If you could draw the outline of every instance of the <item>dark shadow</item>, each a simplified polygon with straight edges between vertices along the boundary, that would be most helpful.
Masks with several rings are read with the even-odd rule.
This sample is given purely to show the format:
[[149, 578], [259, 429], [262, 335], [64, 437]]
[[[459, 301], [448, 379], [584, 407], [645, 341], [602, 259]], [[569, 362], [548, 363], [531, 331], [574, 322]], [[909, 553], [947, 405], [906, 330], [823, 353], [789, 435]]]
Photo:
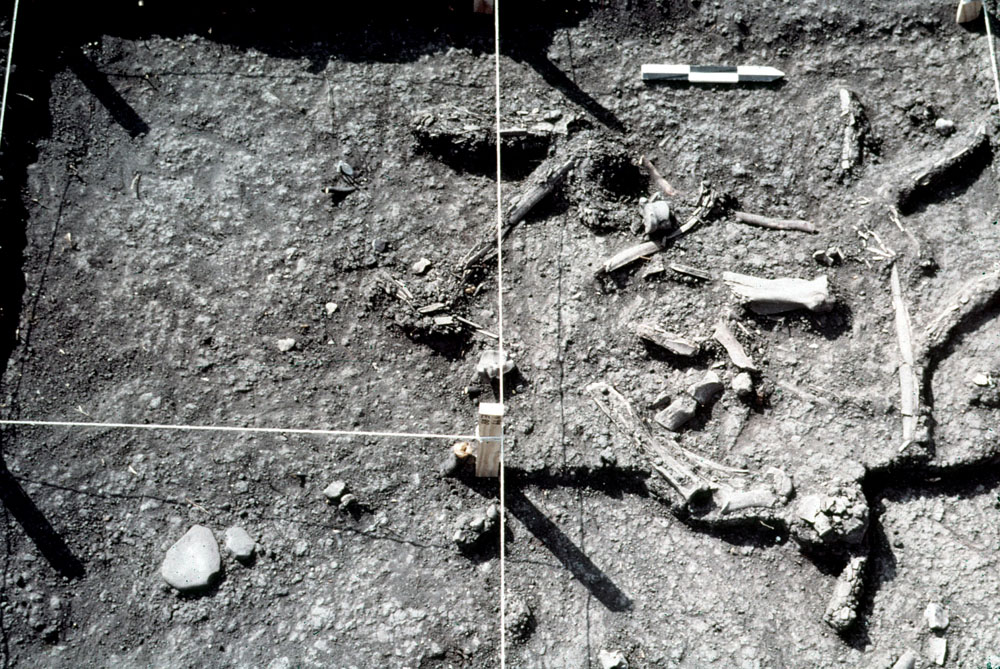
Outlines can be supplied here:
[[666, 363], [675, 369], [685, 370], [693, 368], [707, 368], [710, 356], [704, 348], [699, 351], [695, 356], [684, 356], [676, 354], [664, 348], [646, 340], [641, 340], [641, 345], [649, 357], [653, 360]]
[[721, 540], [733, 546], [742, 547], [750, 547], [762, 549], [771, 548], [782, 543], [789, 536], [787, 527], [784, 523], [779, 521], [765, 525], [759, 519], [750, 519], [739, 521], [726, 525], [715, 524], [707, 525], [690, 516], [681, 516], [681, 520], [694, 530]]
[[990, 321], [1000, 316], [1000, 292], [992, 295], [982, 308], [965, 314], [961, 318], [948, 333], [942, 344], [927, 351], [925, 355], [927, 361], [922, 379], [923, 383], [921, 390], [921, 401], [925, 406], [933, 407], [934, 403], [933, 388], [933, 380], [938, 367], [942, 361], [951, 356], [967, 335], [974, 333]]
[[134, 109], [109, 82], [107, 78], [83, 53], [79, 48], [68, 48], [65, 54], [67, 65], [87, 88], [101, 103], [108, 111], [116, 122], [120, 125], [134, 138], [148, 133], [150, 129]]
[[799, 309], [779, 314], [757, 314], [747, 307], [742, 311], [746, 318], [752, 321], [761, 329], [770, 332], [793, 327], [797, 329], [818, 335], [828, 340], [836, 340], [851, 330], [853, 319], [853, 309], [845, 302], [839, 299], [830, 311], [822, 312], [813, 312], [803, 309]]
[[927, 179], [907, 189], [900, 194], [898, 203], [900, 214], [907, 215], [923, 212], [928, 206], [961, 196], [972, 187], [993, 160], [992, 142], [984, 140], [980, 142], [959, 159], [952, 162], [939, 169], [935, 168]]
[[684, 80], [669, 80], [647, 81], [643, 82], [647, 87], [662, 87], [685, 90], [693, 88], [710, 92], [718, 92], [730, 90], [754, 90], [777, 91], [787, 85], [787, 81], [783, 78], [769, 82], [742, 82], [729, 84], [709, 83], [695, 83]]
[[62, 576], [69, 578], [78, 578], [83, 576], [85, 572], [84, 565], [72, 552], [64, 540], [33, 502], [9, 471], [4, 461], [0, 459], [0, 500], [8, 511], [18, 522], [52, 568]]
[[527, 471], [514, 467], [507, 467], [508, 476], [515, 478], [520, 484], [546, 490], [565, 487], [592, 490], [614, 499], [621, 499], [626, 495], [649, 497], [649, 491], [645, 483], [650, 475], [647, 471], [637, 469], [608, 466], [595, 468], [576, 466], [554, 471], [543, 469]]
[[574, 543], [527, 498], [517, 485], [507, 487], [506, 500], [506, 508], [516, 518], [559, 560], [588, 591], [610, 611], [619, 612], [631, 610], [632, 602]]

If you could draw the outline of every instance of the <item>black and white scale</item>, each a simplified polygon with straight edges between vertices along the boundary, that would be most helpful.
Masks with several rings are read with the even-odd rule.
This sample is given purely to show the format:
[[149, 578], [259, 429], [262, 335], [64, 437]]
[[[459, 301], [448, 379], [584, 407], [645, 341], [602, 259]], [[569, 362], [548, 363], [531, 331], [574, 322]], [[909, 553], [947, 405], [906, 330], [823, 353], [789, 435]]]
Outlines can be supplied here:
[[784, 77], [784, 73], [776, 68], [767, 66], [688, 65], [680, 64], [642, 64], [642, 81], [669, 81], [697, 83], [763, 83], [772, 82]]

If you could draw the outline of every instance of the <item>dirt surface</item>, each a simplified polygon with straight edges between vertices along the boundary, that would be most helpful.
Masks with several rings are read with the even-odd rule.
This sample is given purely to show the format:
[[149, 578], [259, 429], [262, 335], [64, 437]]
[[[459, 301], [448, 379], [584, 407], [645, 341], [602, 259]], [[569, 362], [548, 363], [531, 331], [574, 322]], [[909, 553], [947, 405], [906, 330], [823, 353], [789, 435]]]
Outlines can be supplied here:
[[[506, 382], [507, 661], [515, 667], [600, 667], [616, 651], [633, 667], [888, 667], [910, 647], [928, 667], [934, 637], [948, 640], [946, 666], [981, 668], [1000, 651], [1000, 526], [998, 297], [997, 113], [982, 21], [957, 27], [952, 4], [593, 2], [506, 2], [501, 29], [501, 115], [505, 210], [569, 159], [574, 168], [503, 242], [504, 343], [518, 370]], [[103, 16], [66, 14], [53, 30], [43, 7], [28, 4], [19, 18], [2, 158], [2, 418], [471, 434], [479, 401], [492, 401], [497, 388], [476, 377], [476, 363], [499, 331], [496, 262], [462, 263], [495, 236], [493, 19], [447, 3], [366, 8], [333, 24], [283, 7], [178, 6], [111, 6]], [[499, 487], [453, 459], [451, 440], [7, 426], [2, 432], [4, 547], [0, 561], [0, 655], [4, 666], [498, 667], [501, 561], [491, 506]], [[722, 277], [724, 270], [764, 278], [829, 278], [832, 309], [760, 315], [741, 305]], [[645, 154], [680, 194], [665, 198], [690, 231], [620, 271], [600, 272], [610, 256], [645, 239], [632, 231], [657, 188], [641, 165]], [[195, 524], [211, 528], [222, 548], [222, 571], [207, 590], [180, 594], [159, 575], [167, 550]], [[652, 62], [772, 65], [787, 74], [778, 84], [728, 86], [642, 83], [639, 66]], [[889, 283], [894, 266], [912, 327], [917, 404], [913, 434], [904, 440], [900, 377], [906, 370]], [[711, 369], [726, 387], [672, 434], [653, 419]], [[837, 630], [823, 619], [840, 572], [857, 557], [867, 557], [850, 623]], [[752, 394], [740, 398], [730, 385], [739, 371], [712, 335], [721, 320], [755, 362]], [[706, 488], [687, 500], [664, 480], [660, 447], [691, 465]], [[639, 340], [641, 322], [696, 342], [698, 355], [681, 357]], [[734, 210], [813, 222], [818, 235], [751, 227], [736, 220]], [[600, 410], [620, 395], [643, 423], [638, 441]], [[254, 559], [239, 561], [221, 545], [232, 526], [244, 527], [257, 545]], [[935, 601], [950, 614], [946, 631], [930, 631], [922, 614]], [[354, 503], [327, 499], [325, 488], [343, 480]], [[769, 501], [741, 508], [733, 500], [760, 493]]]

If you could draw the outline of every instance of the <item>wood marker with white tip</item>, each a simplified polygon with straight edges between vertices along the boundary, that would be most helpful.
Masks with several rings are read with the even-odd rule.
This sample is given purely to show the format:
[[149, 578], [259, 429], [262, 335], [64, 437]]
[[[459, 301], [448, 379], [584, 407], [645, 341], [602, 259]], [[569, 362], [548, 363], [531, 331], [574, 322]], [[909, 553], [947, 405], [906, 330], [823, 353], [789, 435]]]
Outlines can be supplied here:
[[[500, 463], [500, 440], [481, 441], [478, 445], [476, 461], [476, 477], [499, 477]], [[479, 421], [477, 429], [477, 436], [481, 438], [502, 436], [502, 424], [504, 409], [503, 404], [482, 402], [479, 406]]]

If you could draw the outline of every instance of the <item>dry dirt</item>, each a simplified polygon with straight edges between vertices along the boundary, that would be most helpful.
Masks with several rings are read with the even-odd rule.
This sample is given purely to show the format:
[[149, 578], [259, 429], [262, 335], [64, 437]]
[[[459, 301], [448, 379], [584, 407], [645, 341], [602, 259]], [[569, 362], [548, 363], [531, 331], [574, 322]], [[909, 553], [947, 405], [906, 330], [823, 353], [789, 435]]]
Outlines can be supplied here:
[[[983, 669], [1000, 650], [1000, 445], [995, 428], [1000, 407], [1000, 259], [996, 108], [983, 23], [956, 26], [953, 3], [579, 1], [501, 2], [501, 110], [503, 134], [504, 194], [508, 204], [540, 179], [539, 171], [573, 157], [575, 169], [503, 244], [504, 341], [519, 371], [506, 384], [508, 663], [512, 667], [602, 667], [601, 652], [620, 651], [631, 667], [882, 667], [911, 647], [929, 667], [925, 606], [938, 601], [949, 613], [947, 666]], [[2, 157], [0, 418], [457, 433], [474, 430], [477, 404], [495, 393], [474, 374], [481, 351], [496, 346], [489, 333], [414, 311], [427, 304], [497, 332], [497, 271], [491, 261], [463, 274], [459, 264], [495, 226], [493, 23], [459, 2], [337, 8], [334, 18], [281, 6], [147, 2], [58, 10], [27, 2], [19, 16]], [[496, 535], [463, 552], [452, 541], [456, 521], [496, 501], [498, 485], [452, 465], [449, 440], [4, 426], [1, 434], [0, 659], [3, 667], [498, 667], [500, 550]], [[753, 486], [774, 466], [795, 481], [791, 498], [748, 513], [684, 503], [587, 392], [598, 381], [616, 388], [662, 441], [653, 402], [678, 395], [712, 368], [728, 388], [676, 436], [679, 447], [750, 475], [718, 475], [713, 485]], [[722, 196], [723, 207], [651, 258], [606, 276], [597, 271], [609, 256], [643, 240], [630, 230], [656, 189], [638, 159], [647, 155], [680, 194], [669, 199], [680, 220], [692, 215], [702, 183]], [[193, 525], [246, 528], [259, 547], [246, 565], [223, 552], [223, 572], [209, 591], [179, 595], [158, 574], [166, 550]], [[833, 310], [761, 316], [741, 307], [720, 276], [724, 270], [764, 277], [830, 278]], [[787, 73], [776, 85], [644, 85], [639, 66], [651, 62], [772, 65]], [[894, 263], [913, 325], [921, 409], [914, 443], [903, 444], [898, 341], [889, 282]], [[854, 624], [838, 633], [822, 619], [838, 575], [852, 557], [868, 556]], [[728, 385], [738, 371], [711, 335], [722, 318], [758, 365], [754, 396], [740, 400]], [[684, 360], [637, 340], [637, 323], [652, 323], [700, 343], [700, 355]], [[842, 87], [859, 101], [857, 163], [843, 171]], [[734, 209], [814, 222], [817, 235], [749, 227], [732, 217]], [[823, 537], [803, 516], [809, 499], [850, 508]], [[968, 158], [925, 187], [908, 189], [921, 168], [974, 144]], [[345, 481], [358, 503], [342, 511], [321, 492], [334, 480]], [[924, 346], [927, 327], [943, 310], [952, 320], [936, 346]], [[676, 262], [710, 273], [708, 281], [648, 267]], [[844, 260], [828, 268], [813, 253], [837, 247]], [[977, 279], [978, 299], [955, 300], [960, 288]], [[935, 128], [940, 118], [955, 122], [951, 137]]]

